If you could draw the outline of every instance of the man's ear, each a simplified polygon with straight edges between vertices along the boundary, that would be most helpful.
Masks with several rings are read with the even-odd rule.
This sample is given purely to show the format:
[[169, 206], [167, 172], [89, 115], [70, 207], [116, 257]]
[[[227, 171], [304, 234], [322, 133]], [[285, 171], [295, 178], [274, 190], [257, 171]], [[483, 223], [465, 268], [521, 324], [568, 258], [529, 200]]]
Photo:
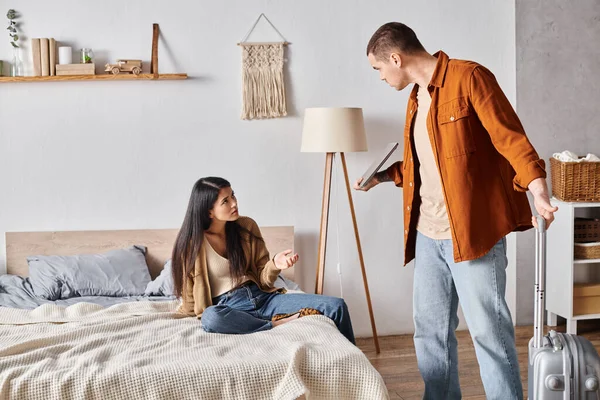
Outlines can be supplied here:
[[400, 54], [396, 53], [392, 53], [390, 54], [390, 58], [389, 60], [391, 64], [399, 68], [400, 68], [402, 64], [402, 60]]

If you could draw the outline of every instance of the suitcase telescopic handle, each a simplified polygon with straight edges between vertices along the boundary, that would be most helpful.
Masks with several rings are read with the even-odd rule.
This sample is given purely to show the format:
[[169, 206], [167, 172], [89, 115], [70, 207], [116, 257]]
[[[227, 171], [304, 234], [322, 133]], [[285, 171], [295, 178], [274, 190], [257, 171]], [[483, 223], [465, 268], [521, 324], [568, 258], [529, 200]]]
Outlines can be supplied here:
[[546, 256], [546, 220], [537, 214], [536, 219], [537, 223], [535, 245], [535, 263], [536, 267], [535, 272], [535, 281], [534, 286], [535, 290], [534, 307], [534, 347], [538, 348], [542, 346], [543, 340], [545, 305]]

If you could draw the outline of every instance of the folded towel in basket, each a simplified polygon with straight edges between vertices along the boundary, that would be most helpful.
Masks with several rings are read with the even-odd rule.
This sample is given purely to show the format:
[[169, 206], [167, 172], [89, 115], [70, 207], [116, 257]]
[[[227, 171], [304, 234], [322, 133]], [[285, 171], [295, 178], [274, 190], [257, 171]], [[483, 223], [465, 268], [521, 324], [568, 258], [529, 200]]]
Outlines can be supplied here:
[[563, 162], [600, 162], [600, 158], [594, 154], [588, 153], [585, 157], [581, 158], [578, 157], [576, 153], [566, 150], [560, 153], [554, 153], [553, 156], [556, 159]]

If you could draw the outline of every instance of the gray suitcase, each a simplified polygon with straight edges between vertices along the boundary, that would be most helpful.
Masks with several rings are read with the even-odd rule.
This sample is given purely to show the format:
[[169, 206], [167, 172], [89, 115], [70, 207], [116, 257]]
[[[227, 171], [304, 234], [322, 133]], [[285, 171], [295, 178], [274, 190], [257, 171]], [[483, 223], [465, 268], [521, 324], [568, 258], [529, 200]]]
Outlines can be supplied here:
[[545, 220], [537, 216], [538, 226], [536, 233], [535, 307], [534, 320], [534, 335], [529, 344], [528, 381], [528, 392], [530, 400], [567, 399], [575, 400], [580, 399], [600, 399], [599, 390], [600, 359], [594, 346], [586, 339], [580, 336], [560, 333], [551, 330], [548, 335], [543, 336], [545, 305], [546, 239]]

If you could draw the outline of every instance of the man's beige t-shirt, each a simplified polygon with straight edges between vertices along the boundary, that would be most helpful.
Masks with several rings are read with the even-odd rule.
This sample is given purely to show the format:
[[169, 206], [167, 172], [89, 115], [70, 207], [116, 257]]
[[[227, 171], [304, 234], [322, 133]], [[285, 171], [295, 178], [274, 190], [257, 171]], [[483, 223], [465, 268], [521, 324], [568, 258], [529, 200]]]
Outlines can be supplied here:
[[421, 180], [420, 195], [421, 199], [420, 214], [417, 225], [417, 230], [427, 237], [438, 240], [447, 239], [451, 239], [451, 234], [439, 171], [437, 167], [427, 127], [427, 117], [431, 103], [431, 97], [426, 87], [419, 87], [417, 95], [418, 106], [414, 124], [414, 138], [416, 154], [419, 161], [419, 172]]

